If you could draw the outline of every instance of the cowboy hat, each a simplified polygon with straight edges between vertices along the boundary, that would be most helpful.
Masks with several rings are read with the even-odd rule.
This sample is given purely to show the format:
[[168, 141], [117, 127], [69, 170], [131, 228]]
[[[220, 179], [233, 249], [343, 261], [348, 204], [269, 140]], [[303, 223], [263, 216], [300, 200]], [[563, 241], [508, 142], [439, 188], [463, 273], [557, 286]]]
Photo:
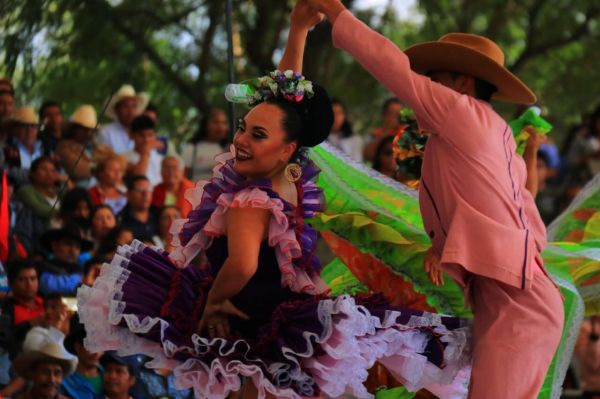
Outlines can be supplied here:
[[45, 232], [40, 238], [41, 247], [50, 252], [52, 251], [52, 242], [53, 242], [65, 239], [71, 239], [78, 242], [82, 252], [87, 252], [93, 248], [93, 243], [83, 238], [80, 228], [73, 224], [71, 224], [59, 229], [51, 229]]
[[22, 353], [14, 360], [13, 365], [18, 374], [24, 377], [27, 377], [28, 372], [32, 370], [34, 366], [42, 362], [57, 362], [62, 368], [65, 376], [73, 373], [77, 367], [78, 359], [66, 351], [63, 346], [53, 342], [49, 342], [35, 350], [26, 351]]
[[420, 73], [439, 71], [464, 73], [483, 80], [495, 86], [499, 90], [491, 97], [496, 100], [520, 104], [532, 104], [536, 102], [536, 96], [524, 83], [504, 66], [504, 54], [498, 45], [489, 39], [478, 35], [462, 33], [450, 33], [433, 42], [427, 42], [411, 46], [405, 52], [409, 59], [412, 69]]
[[86, 104], [80, 106], [74, 111], [69, 120], [71, 122], [82, 126], [89, 129], [93, 129], [97, 127], [97, 116], [96, 112], [92, 106]]
[[149, 101], [149, 96], [145, 93], [136, 93], [135, 89], [130, 85], [126, 84], [121, 86], [117, 92], [108, 100], [106, 107], [106, 115], [113, 119], [117, 118], [115, 109], [117, 104], [122, 100], [128, 98], [137, 98], [137, 114], [141, 114], [145, 109]]
[[36, 113], [32, 107], [20, 107], [15, 110], [12, 116], [12, 122], [21, 124], [30, 125], [38, 125], [39, 123], [38, 117]]

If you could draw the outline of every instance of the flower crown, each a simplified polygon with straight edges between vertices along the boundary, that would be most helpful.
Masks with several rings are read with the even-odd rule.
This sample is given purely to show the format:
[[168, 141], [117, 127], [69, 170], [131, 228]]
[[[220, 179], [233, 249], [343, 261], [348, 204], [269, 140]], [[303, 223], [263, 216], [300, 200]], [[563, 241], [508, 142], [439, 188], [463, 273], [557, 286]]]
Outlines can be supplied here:
[[299, 103], [306, 97], [311, 98], [314, 94], [312, 82], [299, 73], [291, 70], [282, 71], [276, 70], [264, 76], [237, 84], [230, 84], [226, 87], [225, 94], [226, 99], [231, 102], [245, 104], [249, 106], [253, 106], [272, 98], [282, 97], [287, 100], [292, 102]]

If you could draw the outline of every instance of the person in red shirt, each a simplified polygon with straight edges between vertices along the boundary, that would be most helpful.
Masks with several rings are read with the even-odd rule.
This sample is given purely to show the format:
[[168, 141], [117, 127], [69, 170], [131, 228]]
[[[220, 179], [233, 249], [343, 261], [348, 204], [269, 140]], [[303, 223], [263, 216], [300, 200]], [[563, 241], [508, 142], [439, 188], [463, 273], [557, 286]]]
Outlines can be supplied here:
[[162, 160], [161, 168], [162, 182], [154, 187], [152, 198], [152, 206], [156, 208], [173, 205], [177, 207], [183, 218], [187, 217], [192, 208], [191, 203], [185, 199], [185, 192], [189, 189], [194, 187], [194, 183], [184, 177], [184, 170], [179, 159], [173, 156], [167, 156]]
[[9, 284], [13, 295], [12, 300], [14, 304], [14, 325], [18, 325], [22, 323], [35, 321], [36, 319], [40, 319], [44, 312], [43, 299], [37, 295], [38, 291], [38, 276], [34, 265], [30, 263], [17, 263], [9, 266], [8, 273]]
[[14, 353], [15, 349], [19, 347], [19, 343], [23, 340], [27, 332], [32, 326], [40, 325], [45, 322], [44, 315], [43, 299], [37, 295], [38, 291], [38, 276], [35, 267], [31, 262], [12, 262], [7, 265], [7, 275], [12, 294], [5, 298], [0, 303], [0, 346], [10, 353]]

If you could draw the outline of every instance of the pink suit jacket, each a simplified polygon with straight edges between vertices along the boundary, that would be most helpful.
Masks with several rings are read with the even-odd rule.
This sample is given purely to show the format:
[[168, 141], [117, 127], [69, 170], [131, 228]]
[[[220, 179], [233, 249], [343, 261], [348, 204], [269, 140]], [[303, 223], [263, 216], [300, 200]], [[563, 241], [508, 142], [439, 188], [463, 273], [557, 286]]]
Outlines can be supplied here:
[[426, 146], [419, 197], [424, 225], [435, 249], [441, 254], [443, 268], [462, 285], [466, 285], [465, 271], [497, 280], [522, 289], [531, 287], [534, 269], [542, 263], [540, 254], [546, 244], [546, 231], [532, 197], [525, 187], [526, 169], [523, 159], [515, 154], [516, 147], [510, 127], [487, 103], [466, 95], [462, 95], [411, 70], [408, 57], [388, 39], [372, 30], [353, 16], [350, 12], [346, 11], [338, 16], [333, 28], [333, 40], [335, 46], [348, 52], [379, 81], [415, 112], [420, 128], [432, 133]]

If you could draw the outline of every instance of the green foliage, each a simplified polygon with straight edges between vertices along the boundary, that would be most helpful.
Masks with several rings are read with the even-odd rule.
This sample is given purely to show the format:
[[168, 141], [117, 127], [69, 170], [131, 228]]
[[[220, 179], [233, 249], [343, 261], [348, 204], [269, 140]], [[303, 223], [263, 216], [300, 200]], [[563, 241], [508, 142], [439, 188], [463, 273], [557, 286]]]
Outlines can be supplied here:
[[[197, 116], [213, 105], [225, 107], [222, 93], [227, 77], [225, 2], [221, 0], [149, 0], [142, 2], [131, 0], [3, 0], [0, 5], [0, 74], [9, 77], [17, 84], [17, 102], [38, 104], [50, 98], [63, 102], [66, 114], [82, 103], [92, 103], [100, 112], [106, 98], [123, 83], [132, 83], [136, 88], [148, 91], [161, 111], [160, 118], [163, 129], [180, 139], [196, 130]], [[548, 118], [556, 127], [554, 135], [564, 131], [568, 124], [579, 122], [582, 112], [588, 112], [600, 102], [600, 68], [596, 67], [600, 60], [599, 8], [594, 0], [528, 0], [520, 2], [513, 0], [419, 0], [411, 18], [401, 20], [389, 6], [384, 13], [366, 9], [356, 13], [359, 17], [403, 48], [423, 40], [435, 40], [448, 31], [462, 31], [483, 34], [497, 41], [505, 51], [508, 65], [534, 89]], [[390, 95], [351, 58], [331, 46], [331, 26], [322, 23], [309, 36], [304, 72], [310, 77], [326, 85], [334, 96], [343, 100], [349, 108], [357, 133], [367, 133], [369, 127], [378, 123], [381, 102]], [[284, 45], [293, 0], [234, 0], [235, 69], [238, 80], [249, 78], [273, 69]], [[519, 112], [514, 107], [503, 105], [498, 108], [510, 120]]]

